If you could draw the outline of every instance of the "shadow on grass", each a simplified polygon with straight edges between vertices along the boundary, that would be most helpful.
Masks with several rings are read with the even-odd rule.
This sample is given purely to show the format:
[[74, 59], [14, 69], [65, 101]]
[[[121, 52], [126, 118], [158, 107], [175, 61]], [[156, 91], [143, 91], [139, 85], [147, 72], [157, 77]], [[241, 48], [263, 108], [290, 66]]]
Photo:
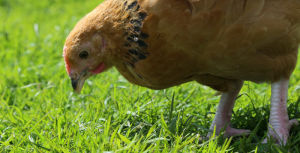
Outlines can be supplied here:
[[[176, 110], [174, 95], [173, 96], [169, 106], [169, 110], [160, 115], [157, 111], [151, 111], [151, 114], [144, 114], [140, 111], [140, 116], [129, 114], [128, 118], [123, 122], [122, 126], [121, 133], [126, 134], [129, 130], [131, 131], [129, 137], [133, 137], [139, 135], [146, 137], [153, 126], [156, 126], [155, 130], [151, 132], [152, 138], [164, 138], [168, 143], [171, 146], [178, 141], [178, 137], [180, 137], [182, 142], [188, 141], [192, 136], [199, 135], [198, 139], [193, 141], [196, 146], [200, 150], [207, 141], [205, 137], [208, 133], [209, 123], [212, 118], [207, 117], [210, 112], [207, 112], [201, 116], [195, 116], [187, 114], [184, 110]], [[239, 152], [254, 152], [257, 148], [257, 152], [300, 152], [300, 127], [298, 126], [291, 129], [289, 141], [286, 146], [282, 147], [272, 142], [272, 140], [265, 144], [261, 144], [265, 137], [266, 139], [268, 121], [269, 117], [270, 105], [266, 105], [261, 107], [256, 107], [252, 104], [236, 110], [233, 114], [231, 123], [233, 127], [241, 129], [248, 129], [252, 130], [251, 134], [247, 136], [243, 136], [233, 137], [228, 151]], [[288, 106], [289, 118], [300, 118], [300, 107], [299, 109], [300, 97], [295, 103], [292, 103]], [[222, 137], [222, 135], [217, 138], [217, 144], [221, 146], [228, 142], [228, 139]], [[145, 120], [145, 118], [151, 118], [150, 122]], [[204, 125], [198, 122], [203, 120]], [[150, 142], [148, 146], [152, 145]]]

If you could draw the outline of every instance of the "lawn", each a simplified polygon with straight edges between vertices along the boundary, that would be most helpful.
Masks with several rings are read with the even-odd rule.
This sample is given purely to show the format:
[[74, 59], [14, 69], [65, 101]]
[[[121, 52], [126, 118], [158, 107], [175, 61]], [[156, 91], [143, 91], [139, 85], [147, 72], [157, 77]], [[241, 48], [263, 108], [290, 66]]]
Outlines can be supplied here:
[[[86, 83], [80, 95], [73, 93], [69, 79], [66, 73], [62, 56], [62, 50], [65, 38], [79, 19], [99, 4], [101, 0], [88, 0], [84, 1], [72, 0], [0, 0], [0, 130], [0, 152], [7, 152], [256, 152], [300, 152], [300, 126], [292, 128], [291, 136], [288, 143], [285, 147], [280, 147], [273, 143], [260, 144], [266, 135], [269, 114], [270, 84], [257, 84], [246, 82], [237, 100], [234, 110], [232, 123], [233, 127], [250, 129], [254, 132], [249, 136], [226, 139], [221, 137], [213, 138], [209, 140], [205, 139], [210, 124], [213, 118], [219, 98], [212, 89], [193, 82], [160, 91], [152, 90], [130, 84], [114, 69], [89, 79]], [[288, 104], [290, 118], [300, 118], [300, 67], [299, 63], [290, 81]]]

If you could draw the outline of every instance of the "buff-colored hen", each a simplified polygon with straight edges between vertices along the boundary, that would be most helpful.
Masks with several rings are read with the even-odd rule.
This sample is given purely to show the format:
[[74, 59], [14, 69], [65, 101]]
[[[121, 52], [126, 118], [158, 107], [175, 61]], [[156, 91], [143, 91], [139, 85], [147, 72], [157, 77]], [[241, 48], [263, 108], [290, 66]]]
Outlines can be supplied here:
[[121, 74], [132, 83], [154, 89], [162, 89], [177, 85], [194, 80], [222, 92], [220, 103], [214, 120], [211, 126], [212, 131], [215, 125], [218, 133], [225, 128], [225, 135], [232, 136], [250, 132], [248, 130], [234, 129], [229, 126], [231, 114], [235, 99], [241, 88], [244, 80], [256, 82], [270, 82], [272, 86], [271, 109], [268, 134], [280, 143], [285, 144], [289, 135], [289, 129], [294, 124], [298, 124], [297, 120], [289, 120], [286, 107], [287, 93], [289, 78], [295, 67], [297, 56], [298, 45], [300, 41], [300, 0], [165, 0], [107, 0], [83, 18], [75, 27], [67, 38], [64, 49], [64, 57], [68, 73], [72, 81], [73, 88], [79, 93], [86, 79], [91, 76], [102, 72], [112, 67], [116, 67]]

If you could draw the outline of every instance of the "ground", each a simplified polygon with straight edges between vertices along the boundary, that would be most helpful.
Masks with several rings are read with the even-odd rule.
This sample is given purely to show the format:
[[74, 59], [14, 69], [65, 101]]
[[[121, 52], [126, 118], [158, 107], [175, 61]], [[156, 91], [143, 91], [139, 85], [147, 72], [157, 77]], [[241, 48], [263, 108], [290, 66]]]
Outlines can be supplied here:
[[[86, 83], [82, 93], [78, 95], [72, 92], [70, 81], [66, 73], [62, 56], [63, 43], [67, 35], [78, 20], [101, 2], [100, 0], [88, 0], [84, 1], [68, 0], [0, 0], [0, 127], [0, 152], [116, 152], [256, 152], [300, 152], [300, 126], [292, 128], [290, 140], [285, 147], [280, 147], [273, 143], [260, 144], [266, 135], [269, 114], [270, 84], [257, 84], [246, 82], [237, 100], [234, 110], [232, 123], [234, 127], [254, 130], [250, 136], [225, 139], [221, 137], [208, 140], [204, 138], [212, 121], [219, 98], [212, 89], [192, 82], [165, 90], [157, 91], [136, 86], [129, 83], [114, 69], [89, 79]], [[288, 104], [290, 118], [300, 118], [300, 67], [299, 63], [290, 81]]]

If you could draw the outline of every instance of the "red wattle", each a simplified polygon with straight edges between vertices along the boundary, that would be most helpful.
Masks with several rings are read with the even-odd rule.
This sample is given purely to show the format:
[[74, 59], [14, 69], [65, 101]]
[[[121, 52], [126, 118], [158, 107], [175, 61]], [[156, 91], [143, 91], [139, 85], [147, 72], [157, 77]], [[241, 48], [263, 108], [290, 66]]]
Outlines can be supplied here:
[[102, 72], [103, 72], [104, 68], [105, 70], [105, 66], [102, 62], [100, 65], [99, 63], [99, 66], [95, 69], [91, 71], [93, 74], [98, 74]]

